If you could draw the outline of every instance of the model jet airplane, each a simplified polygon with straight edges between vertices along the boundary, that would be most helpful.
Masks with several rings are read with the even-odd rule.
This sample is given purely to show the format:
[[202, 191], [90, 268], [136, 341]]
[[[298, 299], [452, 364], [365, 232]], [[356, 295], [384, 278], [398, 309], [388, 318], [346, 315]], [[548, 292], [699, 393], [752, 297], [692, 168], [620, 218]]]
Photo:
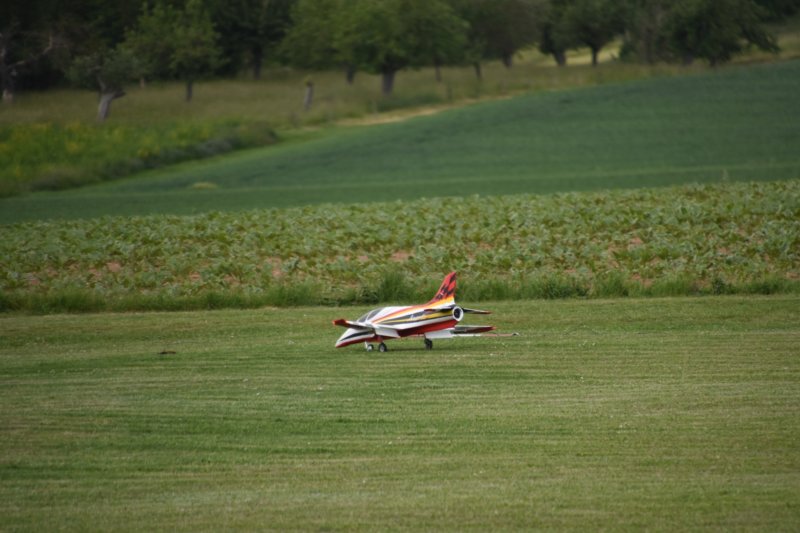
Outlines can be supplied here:
[[385, 307], [372, 310], [355, 321], [336, 319], [332, 324], [348, 328], [335, 344], [337, 348], [364, 341], [366, 349], [371, 352], [374, 348], [372, 342], [379, 342], [378, 349], [382, 352], [388, 351], [384, 340], [416, 336], [423, 336], [426, 349], [431, 349], [433, 345], [432, 340], [464, 336], [475, 336], [496, 329], [492, 326], [465, 326], [457, 325], [462, 319], [465, 313], [491, 314], [487, 311], [463, 308], [455, 304], [456, 272], [452, 272], [445, 277], [441, 286], [432, 300], [421, 305], [402, 307]]

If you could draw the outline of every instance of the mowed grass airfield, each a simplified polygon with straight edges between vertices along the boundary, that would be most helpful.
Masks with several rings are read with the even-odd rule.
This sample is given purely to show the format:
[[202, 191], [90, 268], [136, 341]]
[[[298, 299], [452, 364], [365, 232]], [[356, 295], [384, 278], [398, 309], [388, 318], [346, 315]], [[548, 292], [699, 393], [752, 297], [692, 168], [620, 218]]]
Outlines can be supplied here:
[[496, 313], [485, 319], [520, 337], [441, 340], [428, 352], [418, 339], [392, 343], [387, 354], [368, 353], [359, 347], [333, 350], [336, 333], [328, 320], [357, 310], [320, 308], [173, 313], [30, 316], [0, 315], [2, 374], [0, 421], [0, 530], [273, 530], [280, 531], [417, 530], [794, 530], [800, 522], [800, 300], [797, 296], [733, 297], [486, 303]]
[[[9, 312], [0, 317], [0, 530], [454, 530], [795, 530], [800, 524], [800, 296], [787, 295], [483, 302], [474, 306], [495, 311], [483, 320], [517, 336], [439, 341], [427, 352], [419, 339], [391, 343], [388, 354], [368, 353], [358, 346], [336, 351], [333, 318], [356, 318], [371, 306], [33, 316]], [[179, 214], [342, 202], [402, 201], [403, 209], [423, 209], [419, 197], [559, 192], [733, 181], [770, 181], [800, 177], [798, 122], [800, 65], [797, 61], [660, 80], [526, 96], [376, 127], [317, 132], [310, 142], [287, 143], [97, 186], [56, 193], [40, 193], [0, 200], [1, 222], [0, 236], [27, 236], [52, 226], [23, 221], [108, 215]], [[776, 244], [792, 275], [794, 197], [778, 205], [775, 227], [787, 232]], [[107, 238], [110, 230], [78, 219], [66, 237]], [[84, 259], [80, 246], [35, 252], [62, 257], [65, 271]], [[110, 259], [100, 252], [95, 270], [127, 267], [131, 257]], [[107, 221], [131, 231], [153, 219], [121, 216]], [[430, 261], [433, 285], [452, 265], [449, 256]], [[749, 240], [723, 217], [718, 231]], [[625, 234], [619, 252], [646, 244]], [[631, 208], [630, 232], [646, 223]], [[21, 271], [18, 280], [33, 293], [38, 286]], [[735, 263], [733, 249], [713, 250]], [[475, 276], [462, 279], [465, 287], [485, 281]], [[736, 210], [729, 188], [721, 197]], [[154, 231], [148, 239], [159, 244], [164, 235]], [[604, 195], [580, 197], [603, 204]], [[221, 231], [222, 242], [240, 235]], [[423, 241], [406, 245], [414, 255]], [[327, 207], [306, 207], [309, 216]]]

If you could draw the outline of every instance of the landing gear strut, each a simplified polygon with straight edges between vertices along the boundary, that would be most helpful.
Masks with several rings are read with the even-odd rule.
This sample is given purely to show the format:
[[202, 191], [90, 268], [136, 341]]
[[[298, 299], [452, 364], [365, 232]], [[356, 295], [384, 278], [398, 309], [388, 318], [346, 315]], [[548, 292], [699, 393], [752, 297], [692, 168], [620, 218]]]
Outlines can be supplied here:
[[424, 341], [426, 350], [431, 350], [433, 346], [433, 343], [431, 339], [425, 338]]

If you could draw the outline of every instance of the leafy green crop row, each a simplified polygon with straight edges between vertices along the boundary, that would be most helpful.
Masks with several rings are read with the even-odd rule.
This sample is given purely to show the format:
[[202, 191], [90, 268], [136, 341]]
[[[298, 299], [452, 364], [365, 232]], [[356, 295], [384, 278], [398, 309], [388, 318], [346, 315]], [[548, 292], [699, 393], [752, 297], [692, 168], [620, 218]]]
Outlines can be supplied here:
[[26, 223], [3, 227], [0, 242], [0, 287], [5, 308], [30, 307], [25, 298], [43, 298], [80, 293], [102, 308], [112, 302], [140, 296], [157, 307], [179, 306], [182, 300], [213, 307], [216, 295], [236, 295], [236, 299], [215, 305], [357, 302], [430, 296], [443, 274], [452, 269], [460, 271], [463, 299], [757, 291], [796, 289], [800, 278], [800, 180], [761, 183], [725, 184], [597, 193], [425, 199], [411, 202], [319, 206], [234, 213], [211, 213], [192, 216], [113, 217], [76, 221]]

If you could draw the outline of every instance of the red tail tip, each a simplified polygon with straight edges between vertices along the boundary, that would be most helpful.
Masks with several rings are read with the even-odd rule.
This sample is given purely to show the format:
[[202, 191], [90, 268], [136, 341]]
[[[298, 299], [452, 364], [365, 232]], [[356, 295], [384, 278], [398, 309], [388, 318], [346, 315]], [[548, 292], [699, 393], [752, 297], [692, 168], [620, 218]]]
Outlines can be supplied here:
[[444, 279], [439, 289], [431, 302], [442, 300], [451, 297], [455, 297], [457, 272], [452, 270]]

